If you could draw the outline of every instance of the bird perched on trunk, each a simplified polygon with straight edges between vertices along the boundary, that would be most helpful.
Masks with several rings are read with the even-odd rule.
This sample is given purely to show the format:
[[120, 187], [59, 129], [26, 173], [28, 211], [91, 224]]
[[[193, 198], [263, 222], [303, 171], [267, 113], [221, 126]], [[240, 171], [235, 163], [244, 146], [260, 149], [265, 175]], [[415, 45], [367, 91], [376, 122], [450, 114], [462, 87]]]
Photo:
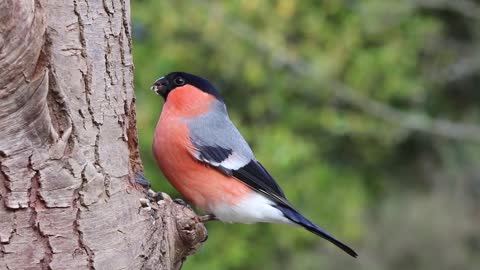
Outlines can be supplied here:
[[210, 214], [210, 218], [228, 222], [249, 223], [266, 222], [298, 225], [334, 244], [353, 257], [358, 256], [355, 251], [303, 216], [286, 198], [285, 194], [270, 174], [255, 157], [250, 147], [229, 118], [223, 98], [211, 83], [205, 79], [185, 72], [172, 72], [156, 81], [152, 87], [155, 92], [163, 97], [165, 101], [156, 129], [153, 142], [154, 155], [161, 170], [170, 183], [190, 202]]

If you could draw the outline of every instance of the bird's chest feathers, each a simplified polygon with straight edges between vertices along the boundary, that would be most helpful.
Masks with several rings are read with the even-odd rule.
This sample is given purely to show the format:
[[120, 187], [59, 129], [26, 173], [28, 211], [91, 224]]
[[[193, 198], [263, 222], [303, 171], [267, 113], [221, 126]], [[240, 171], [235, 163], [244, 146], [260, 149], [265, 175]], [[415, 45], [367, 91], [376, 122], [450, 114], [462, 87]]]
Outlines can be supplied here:
[[188, 125], [184, 118], [170, 115], [164, 111], [161, 116], [154, 136], [153, 148], [155, 157], [160, 168], [168, 180], [180, 193], [197, 206], [208, 211], [212, 211], [218, 204], [234, 204], [243, 198], [246, 194], [251, 192], [250, 188], [241, 182], [218, 171], [195, 159], [192, 154], [193, 146], [190, 140]]
[[179, 117], [196, 117], [208, 112], [215, 101], [214, 97], [206, 93], [201, 91], [196, 88], [189, 85], [185, 85], [176, 89], [169, 95], [164, 107], [162, 115], [165, 113], [166, 114]]
[[208, 112], [214, 100], [204, 93], [197, 90], [192, 90], [186, 86], [173, 91], [168, 97], [167, 101], [164, 105], [160, 118], [157, 125], [154, 137], [153, 149], [157, 160], [162, 170], [165, 174], [165, 169], [181, 167], [188, 163], [194, 162], [194, 158], [190, 154], [194, 147], [191, 142], [189, 129], [187, 123], [193, 119], [200, 117]]
[[180, 119], [174, 117], [164, 116], [163, 113], [157, 125], [154, 137], [153, 146], [154, 153], [159, 165], [163, 172], [167, 174], [172, 169], [180, 166], [191, 158], [188, 151], [191, 146], [188, 129], [186, 123]]

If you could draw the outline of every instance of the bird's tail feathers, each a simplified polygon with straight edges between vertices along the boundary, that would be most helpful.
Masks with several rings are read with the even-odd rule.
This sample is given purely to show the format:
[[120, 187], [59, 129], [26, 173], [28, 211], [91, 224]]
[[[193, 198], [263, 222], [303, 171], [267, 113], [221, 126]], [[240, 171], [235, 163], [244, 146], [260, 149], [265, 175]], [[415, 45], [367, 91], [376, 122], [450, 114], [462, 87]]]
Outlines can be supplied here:
[[353, 257], [357, 257], [358, 255], [354, 250], [345, 244], [338, 240], [322, 228], [316, 225], [310, 221], [297, 211], [287, 206], [279, 205], [274, 206], [281, 211], [284, 215], [287, 218], [296, 224], [303, 227], [307, 230], [327, 240], [335, 245]]

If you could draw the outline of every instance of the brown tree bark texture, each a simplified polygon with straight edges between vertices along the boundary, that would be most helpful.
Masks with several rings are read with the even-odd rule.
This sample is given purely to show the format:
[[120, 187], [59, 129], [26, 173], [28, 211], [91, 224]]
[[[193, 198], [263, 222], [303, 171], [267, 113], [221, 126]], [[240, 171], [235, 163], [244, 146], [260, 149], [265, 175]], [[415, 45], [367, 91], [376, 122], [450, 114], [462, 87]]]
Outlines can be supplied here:
[[134, 184], [134, 175], [142, 170], [137, 144], [133, 87], [133, 66], [131, 52], [130, 6], [128, 0], [44, 0], [0, 0], [0, 269], [179, 269], [185, 257], [193, 252], [206, 237], [206, 230], [191, 210], [166, 200], [155, 205], [156, 211], [140, 207], [139, 198], [144, 197], [144, 191]]

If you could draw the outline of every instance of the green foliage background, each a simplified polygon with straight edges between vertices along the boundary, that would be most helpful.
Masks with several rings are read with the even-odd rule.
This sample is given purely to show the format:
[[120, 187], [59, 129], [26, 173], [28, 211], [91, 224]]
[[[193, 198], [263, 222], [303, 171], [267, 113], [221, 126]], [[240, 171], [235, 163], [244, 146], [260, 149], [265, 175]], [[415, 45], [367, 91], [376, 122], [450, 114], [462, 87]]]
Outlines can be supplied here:
[[178, 196], [159, 171], [151, 153], [152, 136], [163, 102], [148, 89], [156, 78], [177, 69], [201, 75], [214, 83], [224, 96], [232, 119], [255, 151], [258, 158], [279, 182], [292, 202], [308, 217], [354, 247], [361, 254], [359, 259], [353, 260], [328, 243], [302, 230], [281, 225], [261, 224], [252, 225], [208, 223], [210, 237], [198, 253], [187, 260], [183, 269], [408, 269], [480, 269], [480, 222], [478, 198], [480, 193], [480, 126], [480, 75], [480, 9], [475, 1], [450, 2], [441, 0], [421, 1], [348, 0], [336, 1], [176, 1], [132, 0], [133, 46], [140, 144], [147, 177], [156, 189]]

